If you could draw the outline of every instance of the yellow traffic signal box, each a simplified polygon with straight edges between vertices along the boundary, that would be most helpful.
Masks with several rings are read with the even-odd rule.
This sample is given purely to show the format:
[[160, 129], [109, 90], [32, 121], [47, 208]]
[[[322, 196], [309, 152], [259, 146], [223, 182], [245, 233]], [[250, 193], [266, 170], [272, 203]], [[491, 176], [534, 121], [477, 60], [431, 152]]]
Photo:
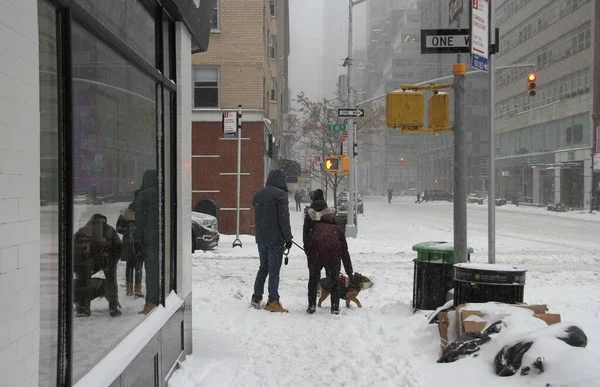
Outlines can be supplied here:
[[450, 99], [448, 93], [435, 93], [428, 101], [428, 122], [429, 128], [435, 132], [438, 132], [451, 130], [449, 114], [450, 104]]
[[415, 91], [393, 91], [386, 94], [386, 110], [387, 126], [394, 128], [420, 128], [424, 126], [424, 105], [425, 101], [423, 92]]
[[346, 155], [333, 155], [326, 158], [324, 167], [326, 171], [335, 174], [341, 174], [348, 173], [350, 169], [350, 157]]

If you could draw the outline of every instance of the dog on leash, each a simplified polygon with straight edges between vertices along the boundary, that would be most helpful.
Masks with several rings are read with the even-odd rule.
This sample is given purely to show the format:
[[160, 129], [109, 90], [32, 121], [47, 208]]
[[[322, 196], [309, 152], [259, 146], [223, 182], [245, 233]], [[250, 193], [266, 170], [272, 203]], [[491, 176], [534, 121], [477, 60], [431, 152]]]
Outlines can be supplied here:
[[[346, 307], [349, 308], [352, 300], [360, 309], [363, 306], [357, 298], [360, 291], [371, 288], [373, 286], [373, 282], [369, 278], [358, 273], [354, 273], [351, 277], [347, 277], [342, 274], [341, 273], [339, 278], [340, 284], [340, 298], [346, 301]], [[318, 301], [318, 306], [321, 307], [322, 302], [329, 297], [332, 287], [329, 280], [326, 278], [321, 278], [317, 287], [318, 292], [320, 292], [320, 297]]]

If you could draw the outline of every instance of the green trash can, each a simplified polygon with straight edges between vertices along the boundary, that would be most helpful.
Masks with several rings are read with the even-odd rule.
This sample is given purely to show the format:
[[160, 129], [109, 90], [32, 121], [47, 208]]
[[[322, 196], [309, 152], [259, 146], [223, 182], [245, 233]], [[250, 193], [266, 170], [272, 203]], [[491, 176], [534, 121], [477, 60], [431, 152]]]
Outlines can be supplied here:
[[[417, 257], [414, 261], [414, 269], [413, 298], [412, 302], [413, 310], [434, 310], [446, 303], [446, 293], [453, 288], [454, 274], [454, 249], [451, 243], [436, 241], [429, 241], [414, 245], [412, 249], [417, 252]], [[467, 247], [467, 261], [470, 261], [470, 256], [473, 252], [473, 248]]]

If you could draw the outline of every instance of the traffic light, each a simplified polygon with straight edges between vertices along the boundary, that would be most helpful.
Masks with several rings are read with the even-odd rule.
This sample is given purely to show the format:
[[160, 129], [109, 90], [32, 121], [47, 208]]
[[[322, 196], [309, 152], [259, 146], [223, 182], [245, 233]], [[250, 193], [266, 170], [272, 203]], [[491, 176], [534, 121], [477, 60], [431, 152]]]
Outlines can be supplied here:
[[333, 155], [326, 157], [324, 167], [327, 172], [335, 174], [344, 174], [349, 172], [350, 168], [350, 157], [346, 155]]
[[402, 165], [404, 162], [404, 157], [399, 157], [399, 161]]
[[537, 77], [535, 73], [529, 73], [527, 77], [527, 95], [531, 97], [535, 96], [537, 94], [536, 93], [535, 89], [537, 85], [536, 86]]
[[325, 170], [329, 172], [336, 172], [340, 169], [339, 166], [339, 158], [335, 157], [327, 157], [325, 161]]

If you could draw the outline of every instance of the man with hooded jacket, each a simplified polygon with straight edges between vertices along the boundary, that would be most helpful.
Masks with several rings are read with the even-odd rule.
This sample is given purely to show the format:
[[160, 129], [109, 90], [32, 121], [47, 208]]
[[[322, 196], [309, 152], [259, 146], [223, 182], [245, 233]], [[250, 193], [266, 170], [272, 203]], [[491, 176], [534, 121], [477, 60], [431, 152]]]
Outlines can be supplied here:
[[251, 305], [256, 308], [260, 306], [267, 276], [269, 277], [268, 288], [268, 301], [265, 308], [272, 312], [289, 312], [280, 304], [278, 291], [280, 271], [282, 265], [284, 249], [290, 249], [293, 237], [291, 231], [286, 179], [283, 171], [279, 169], [270, 170], [265, 187], [256, 193], [253, 199], [255, 214], [256, 242], [258, 246], [260, 262], [260, 266], [255, 281]]
[[147, 314], [155, 308], [160, 303], [159, 282], [159, 259], [158, 254], [159, 250], [158, 215], [158, 176], [157, 171], [153, 169], [149, 169], [144, 172], [140, 189], [136, 192], [134, 202], [136, 228], [134, 234], [134, 239], [137, 253], [142, 256], [146, 273], [146, 302], [144, 307], [140, 314]]

